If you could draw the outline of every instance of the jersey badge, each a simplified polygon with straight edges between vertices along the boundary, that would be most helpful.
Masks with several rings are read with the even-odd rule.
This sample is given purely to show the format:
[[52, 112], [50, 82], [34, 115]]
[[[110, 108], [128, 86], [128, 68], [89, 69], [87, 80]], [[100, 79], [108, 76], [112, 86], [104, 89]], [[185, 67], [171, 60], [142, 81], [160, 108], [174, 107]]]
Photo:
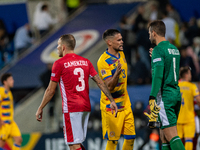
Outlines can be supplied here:
[[125, 58], [123, 58], [125, 64], [126, 63], [127, 63]]
[[114, 137], [115, 136], [115, 132], [113, 131], [110, 132], [110, 137]]
[[106, 74], [106, 72], [104, 68], [103, 70], [102, 68], [101, 73], [102, 76]]

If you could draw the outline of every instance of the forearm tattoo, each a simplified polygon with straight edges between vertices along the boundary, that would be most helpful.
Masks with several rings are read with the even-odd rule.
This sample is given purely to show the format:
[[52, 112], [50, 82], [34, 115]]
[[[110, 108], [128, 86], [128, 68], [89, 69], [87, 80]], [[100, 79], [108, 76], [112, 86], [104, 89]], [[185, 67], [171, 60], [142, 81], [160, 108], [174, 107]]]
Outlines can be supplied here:
[[109, 99], [111, 102], [115, 100], [113, 99], [110, 92], [108, 88], [101, 78], [100, 79], [99, 75], [95, 75], [93, 78], [93, 79], [96, 83], [98, 86], [104, 93]]

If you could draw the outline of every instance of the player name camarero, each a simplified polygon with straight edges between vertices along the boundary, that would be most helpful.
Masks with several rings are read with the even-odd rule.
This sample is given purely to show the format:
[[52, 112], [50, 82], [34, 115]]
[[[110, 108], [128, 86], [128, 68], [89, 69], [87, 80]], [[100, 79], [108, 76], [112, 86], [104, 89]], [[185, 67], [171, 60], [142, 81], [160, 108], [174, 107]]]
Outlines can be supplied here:
[[87, 61], [69, 61], [71, 62], [64, 63], [64, 67], [66, 68], [74, 66], [88, 66], [88, 65]]

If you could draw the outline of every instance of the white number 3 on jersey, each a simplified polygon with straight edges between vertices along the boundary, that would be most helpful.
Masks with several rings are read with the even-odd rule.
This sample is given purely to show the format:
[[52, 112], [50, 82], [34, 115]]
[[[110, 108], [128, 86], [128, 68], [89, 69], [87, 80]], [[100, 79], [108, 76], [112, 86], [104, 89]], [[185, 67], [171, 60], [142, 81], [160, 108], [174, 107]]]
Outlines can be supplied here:
[[84, 73], [84, 70], [81, 68], [75, 68], [73, 73], [75, 74], [73, 75], [78, 75], [78, 73], [80, 73], [80, 77], [78, 79], [79, 82], [81, 82], [81, 86], [77, 85], [76, 88], [77, 91], [83, 91], [85, 88]]

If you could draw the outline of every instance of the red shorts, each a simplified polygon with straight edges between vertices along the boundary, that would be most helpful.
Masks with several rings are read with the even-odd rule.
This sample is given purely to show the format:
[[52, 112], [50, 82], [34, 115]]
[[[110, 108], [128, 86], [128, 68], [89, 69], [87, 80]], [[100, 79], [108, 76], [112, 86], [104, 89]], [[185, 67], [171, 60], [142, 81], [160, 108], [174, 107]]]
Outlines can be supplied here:
[[70, 113], [64, 113], [63, 116], [63, 130], [65, 142], [67, 145], [70, 144], [76, 144], [81, 143], [85, 140], [87, 131], [87, 127], [89, 118], [90, 112], [74, 112]]

